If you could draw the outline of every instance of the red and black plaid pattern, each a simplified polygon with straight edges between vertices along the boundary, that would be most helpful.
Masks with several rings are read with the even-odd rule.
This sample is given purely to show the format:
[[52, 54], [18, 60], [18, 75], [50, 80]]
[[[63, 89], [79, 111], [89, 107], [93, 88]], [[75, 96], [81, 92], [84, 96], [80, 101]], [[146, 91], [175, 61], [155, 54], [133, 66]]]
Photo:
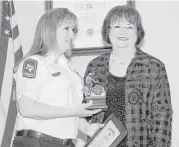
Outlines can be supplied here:
[[[125, 113], [126, 127], [128, 132], [127, 139], [127, 147], [170, 147], [171, 143], [171, 133], [172, 111], [170, 93], [169, 85], [167, 76], [164, 64], [159, 60], [152, 56], [145, 53], [139, 49], [137, 49], [135, 56], [128, 68], [126, 77], [125, 86]], [[84, 79], [90, 73], [95, 73], [95, 79], [100, 81], [101, 85], [107, 90], [108, 79], [107, 78], [109, 74], [109, 61], [110, 53], [107, 53], [100, 56], [91, 61], [89, 64], [88, 64]], [[102, 114], [97, 114], [92, 118], [93, 122], [97, 122], [102, 123], [101, 118], [104, 114], [104, 112], [100, 113]]]

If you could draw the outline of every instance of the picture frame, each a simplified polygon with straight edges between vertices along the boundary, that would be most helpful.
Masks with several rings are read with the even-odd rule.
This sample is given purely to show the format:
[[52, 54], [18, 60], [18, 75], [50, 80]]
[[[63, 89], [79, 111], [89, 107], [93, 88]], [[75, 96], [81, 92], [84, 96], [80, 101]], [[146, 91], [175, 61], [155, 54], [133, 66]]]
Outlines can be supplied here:
[[117, 117], [113, 114], [112, 113], [104, 123], [106, 125], [101, 129], [98, 130], [87, 142], [84, 146], [85, 147], [116, 147], [125, 137], [127, 135], [127, 131]]
[[115, 6], [120, 5], [127, 5], [131, 7], [135, 7], [135, 1], [133, 0], [113, 0], [113, 2], [109, 1], [110, 0], [97, 1], [93, 0], [87, 1], [78, 0], [72, 1], [67, 1], [59, 0], [57, 1], [49, 0], [44, 1], [45, 8], [45, 11], [48, 11], [50, 9], [58, 7], [63, 7], [68, 8], [68, 9], [76, 14], [79, 20], [79, 30], [78, 35], [75, 40], [74, 43], [73, 51], [72, 52], [72, 56], [79, 56], [94, 55], [98, 55], [104, 53], [110, 52], [112, 48], [111, 45], [105, 43], [102, 38], [101, 31], [103, 21], [105, 16], [109, 10], [110, 9]]

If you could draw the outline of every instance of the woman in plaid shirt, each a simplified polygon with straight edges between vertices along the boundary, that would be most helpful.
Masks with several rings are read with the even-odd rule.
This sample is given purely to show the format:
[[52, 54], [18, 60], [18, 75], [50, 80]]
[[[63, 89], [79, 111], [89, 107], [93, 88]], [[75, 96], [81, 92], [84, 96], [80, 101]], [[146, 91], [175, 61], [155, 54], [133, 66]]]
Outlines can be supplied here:
[[86, 78], [93, 74], [92, 78], [106, 90], [106, 99], [108, 107], [108, 110], [96, 115], [92, 117], [92, 123], [96, 122], [103, 123], [111, 113], [115, 114], [126, 128], [128, 133], [126, 137], [119, 143], [118, 147], [169, 147], [171, 144], [171, 133], [172, 111], [169, 84], [164, 64], [158, 59], [142, 51], [139, 46], [143, 39], [145, 34], [143, 29], [140, 14], [135, 9], [125, 6], [116, 6], [109, 11], [105, 18], [102, 29], [102, 35], [105, 42], [112, 45], [112, 51], [109, 53], [103, 54], [93, 60], [88, 64], [84, 79], [86, 85]]

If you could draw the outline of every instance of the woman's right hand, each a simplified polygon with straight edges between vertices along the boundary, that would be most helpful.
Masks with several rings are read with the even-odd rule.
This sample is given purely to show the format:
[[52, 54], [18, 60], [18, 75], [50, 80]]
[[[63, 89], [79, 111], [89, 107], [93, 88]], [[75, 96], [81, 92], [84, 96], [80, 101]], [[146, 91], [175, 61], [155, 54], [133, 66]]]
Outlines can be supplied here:
[[84, 103], [82, 104], [77, 105], [73, 108], [73, 112], [76, 117], [86, 117], [91, 116], [98, 113], [102, 111], [103, 110], [99, 109], [88, 110], [88, 107], [92, 106], [92, 103]]

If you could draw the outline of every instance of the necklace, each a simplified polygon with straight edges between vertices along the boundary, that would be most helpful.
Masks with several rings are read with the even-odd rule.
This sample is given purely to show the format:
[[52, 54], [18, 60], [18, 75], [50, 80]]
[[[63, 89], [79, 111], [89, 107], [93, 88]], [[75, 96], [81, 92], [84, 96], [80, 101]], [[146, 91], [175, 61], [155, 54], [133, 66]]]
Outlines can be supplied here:
[[124, 65], [124, 62], [122, 62], [118, 64], [123, 65]]
[[112, 56], [111, 55], [110, 60], [112, 64], [125, 65], [125, 61], [122, 61], [116, 57]]
[[113, 64], [115, 64], [123, 66], [126, 64], [123, 62], [118, 62], [115, 60], [111, 60], [112, 65]]
[[126, 66], [129, 65], [133, 58], [131, 57], [132, 58], [128, 57], [125, 57], [127, 58], [123, 57], [121, 58], [117, 56], [112, 53], [110, 55], [110, 60], [111, 64], [117, 65], [120, 66], [118, 65], [122, 66]]

